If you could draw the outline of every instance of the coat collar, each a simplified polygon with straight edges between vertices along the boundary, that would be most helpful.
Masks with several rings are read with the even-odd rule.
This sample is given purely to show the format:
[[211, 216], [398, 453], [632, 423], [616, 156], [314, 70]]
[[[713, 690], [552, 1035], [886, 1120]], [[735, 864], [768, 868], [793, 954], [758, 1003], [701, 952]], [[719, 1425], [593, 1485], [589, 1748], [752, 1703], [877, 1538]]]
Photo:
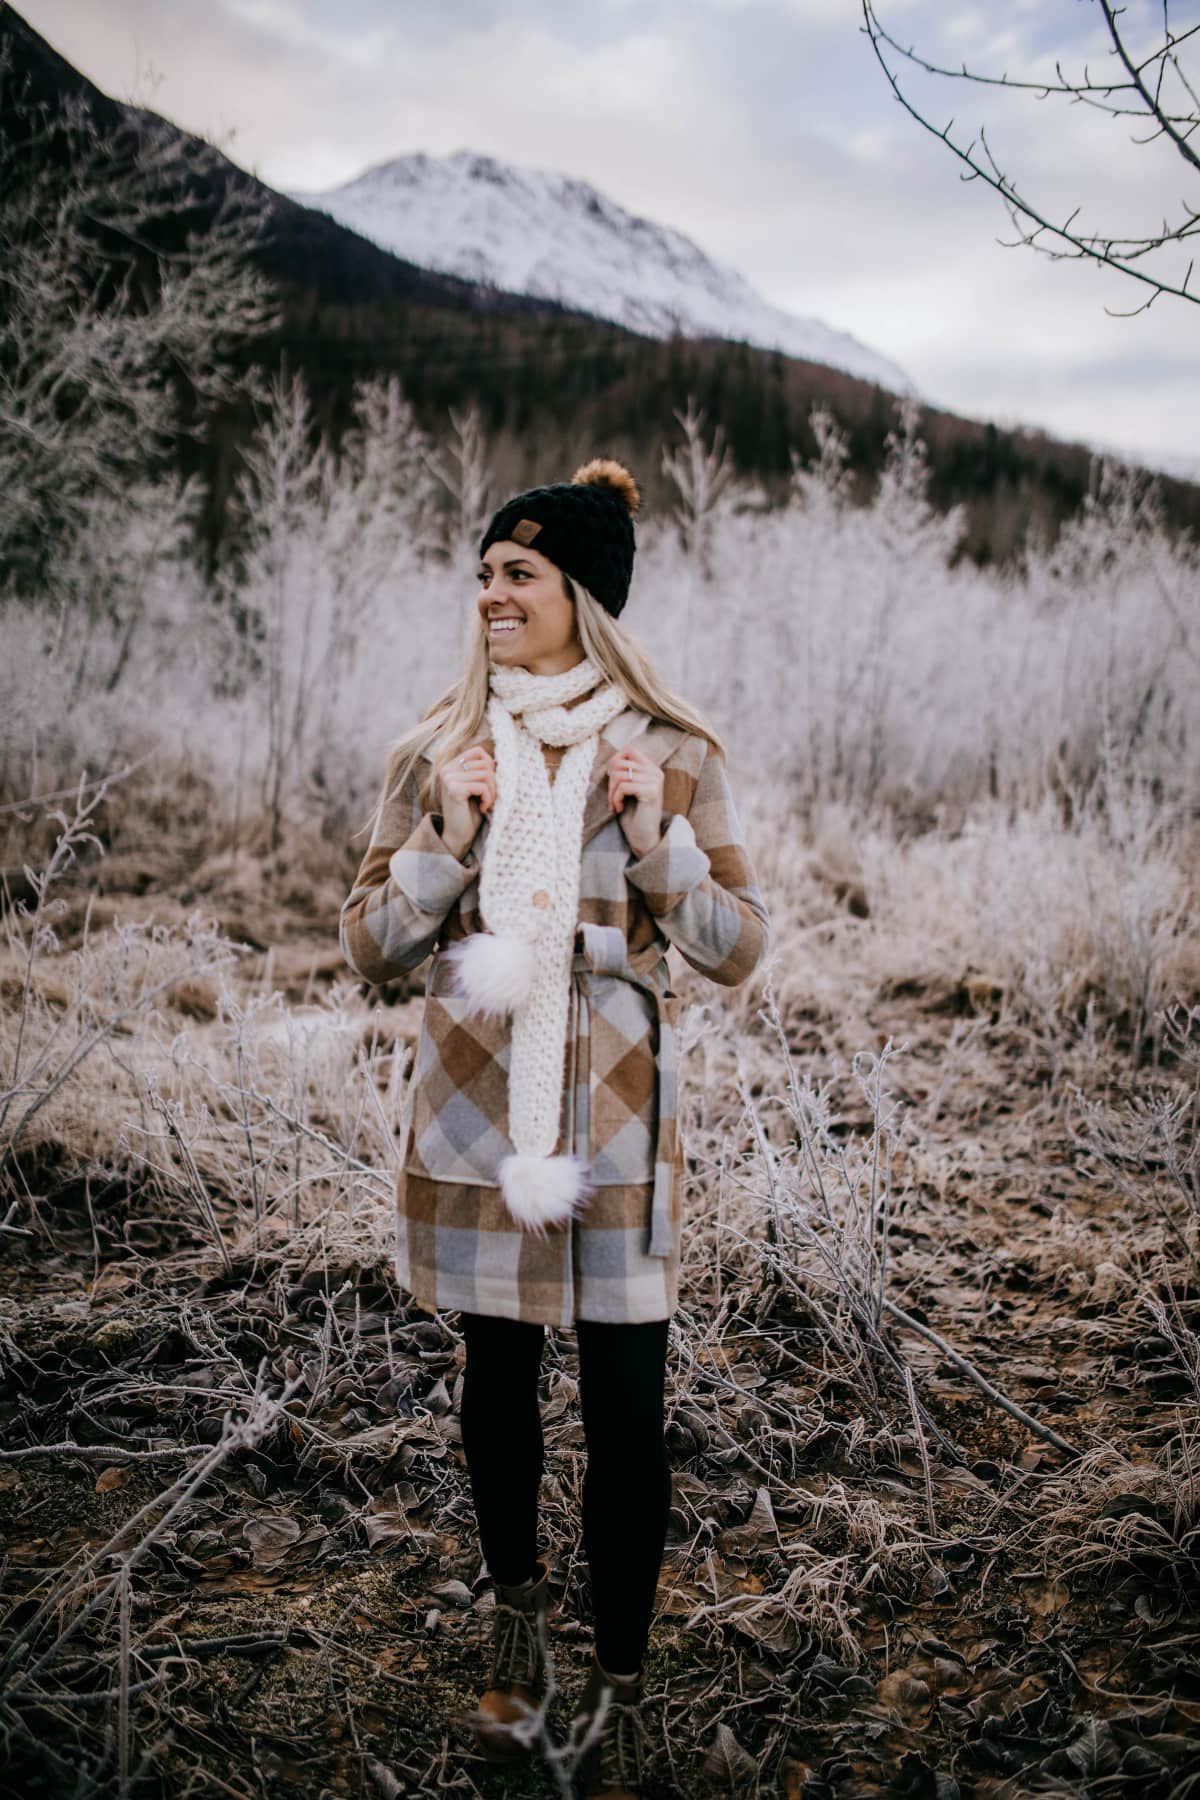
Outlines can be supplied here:
[[614, 754], [636, 740], [639, 748], [661, 766], [682, 742], [686, 734], [680, 729], [657, 721], [638, 709], [628, 706], [611, 721], [601, 734], [591, 772], [583, 819], [583, 844], [587, 843], [613, 816], [609, 805], [606, 767]]
[[[608, 803], [607, 765], [612, 756], [636, 739], [640, 748], [661, 767], [685, 739], [686, 733], [681, 729], [656, 720], [639, 709], [628, 706], [604, 728], [599, 738], [591, 771], [584, 810], [582, 840], [585, 846], [613, 816]], [[472, 741], [494, 754], [494, 740], [485, 731]]]

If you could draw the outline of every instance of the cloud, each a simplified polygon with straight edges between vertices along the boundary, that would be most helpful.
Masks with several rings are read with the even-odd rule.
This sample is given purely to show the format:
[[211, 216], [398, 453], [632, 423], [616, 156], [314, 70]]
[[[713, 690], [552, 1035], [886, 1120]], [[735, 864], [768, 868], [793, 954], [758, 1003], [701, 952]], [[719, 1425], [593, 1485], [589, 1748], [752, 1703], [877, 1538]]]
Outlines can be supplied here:
[[329, 24], [330, 14], [327, 9], [321, 22], [293, 0], [215, 0], [216, 10], [271, 42], [285, 42], [292, 51], [311, 52], [358, 71], [374, 71], [401, 47], [397, 25], [379, 21], [362, 27], [344, 21], [340, 27]]
[[[1148, 320], [1111, 320], [1102, 309], [1135, 303], [1116, 277], [998, 247], [1010, 228], [1002, 204], [979, 183], [964, 185], [952, 157], [897, 106], [862, 31], [858, 0], [593, 0], [583, 9], [554, 0], [457, 0], [452, 8], [404, 0], [210, 0], [209, 7], [165, 6], [158, 0], [23, 0], [29, 22], [108, 91], [152, 103], [184, 126], [224, 142], [235, 157], [280, 188], [327, 188], [398, 152], [470, 148], [584, 177], [628, 207], [686, 232], [779, 303], [851, 331], [903, 365], [934, 399], [968, 413], [1015, 413], [1068, 433], [1088, 433], [1188, 449], [1200, 394], [1186, 305], [1162, 301]], [[1133, 230], [1150, 198], [1160, 208], [1185, 190], [1181, 165], [1163, 146], [1131, 147], [1127, 123], [1033, 96], [1000, 94], [907, 72], [904, 83], [939, 125], [956, 112], [967, 140], [984, 123], [998, 156], [1057, 217], [1077, 206], [1098, 228]], [[878, 0], [883, 23], [937, 61], [1050, 74], [1057, 55], [1076, 67], [1109, 68], [1111, 47], [1093, 6], [1050, 10], [1032, 0], [1012, 0], [1001, 18], [980, 2], [943, 7], [930, 0]], [[1178, 374], [1173, 383], [1148, 353], [1152, 336]]]

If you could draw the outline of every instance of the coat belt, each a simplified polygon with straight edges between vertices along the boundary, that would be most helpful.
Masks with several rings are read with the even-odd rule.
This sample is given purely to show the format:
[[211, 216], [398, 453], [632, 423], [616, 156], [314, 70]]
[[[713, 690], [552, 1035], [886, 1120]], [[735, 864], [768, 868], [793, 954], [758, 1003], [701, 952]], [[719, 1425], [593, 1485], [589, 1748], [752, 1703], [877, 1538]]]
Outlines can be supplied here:
[[[657, 1045], [656, 1051], [657, 1095], [652, 1193], [648, 1255], [667, 1258], [672, 1251], [671, 1200], [674, 1182], [674, 1139], [676, 1126], [677, 1066], [673, 1025], [662, 1004], [669, 995], [669, 970], [666, 955], [657, 944], [630, 956], [625, 935], [621, 928], [584, 923], [577, 932], [572, 971], [614, 976], [628, 981], [651, 997], [655, 1010]], [[672, 1129], [665, 1135], [664, 1124], [669, 1121]]]

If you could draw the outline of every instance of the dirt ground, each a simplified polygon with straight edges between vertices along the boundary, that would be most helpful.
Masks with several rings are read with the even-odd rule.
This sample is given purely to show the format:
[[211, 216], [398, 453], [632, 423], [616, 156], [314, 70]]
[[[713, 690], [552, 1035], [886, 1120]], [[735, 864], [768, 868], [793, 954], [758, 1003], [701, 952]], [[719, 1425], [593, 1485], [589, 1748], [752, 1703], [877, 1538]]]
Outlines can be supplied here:
[[[1170, 1058], [1133, 1069], [1119, 1042], [1063, 1060], [977, 982], [933, 985], [914, 978], [858, 987], [842, 1018], [805, 1003], [802, 980], [781, 984], [778, 1027], [800, 1077], [836, 1075], [839, 1115], [818, 1134], [827, 1159], [880, 1142], [878, 1125], [846, 1074], [854, 1052], [897, 1046], [888, 1074], [907, 1123], [893, 1138], [889, 1206], [872, 1224], [871, 1266], [893, 1308], [864, 1319], [815, 1276], [811, 1243], [765, 1221], [733, 1059], [779, 1140], [778, 1169], [792, 1157], [774, 1027], [749, 1004], [693, 1054], [684, 1293], [673, 1339], [669, 1426], [675, 1503], [646, 1680], [655, 1795], [872, 1796], [1187, 1795], [1200, 1788], [1200, 1459], [1195, 1232], [1154, 1158], [1107, 1155], [1072, 1094], [1119, 1111], [1175, 1092]], [[568, 1791], [551, 1755], [499, 1774], [475, 1757], [461, 1722], [486, 1679], [491, 1594], [474, 1539], [456, 1415], [461, 1350], [452, 1319], [422, 1316], [395, 1289], [378, 1200], [349, 1218], [267, 1205], [250, 1232], [244, 1191], [207, 1184], [214, 1228], [171, 1159], [169, 1180], [52, 1119], [10, 1159], [0, 1279], [3, 1746], [6, 1792], [21, 1796], [548, 1795]], [[552, 1334], [545, 1361], [546, 1535], [559, 1597], [550, 1739], [561, 1740], [589, 1655], [589, 1596], [576, 1529], [582, 1453], [571, 1333]], [[248, 995], [282, 979], [266, 944], [289, 942], [283, 988], [293, 1006], [317, 1007], [341, 973], [327, 933], [276, 884], [270, 921], [236, 975]], [[213, 1030], [213, 1007], [202, 982], [164, 1000], [164, 1044]], [[118, 1089], [138, 1057], [132, 1030], [97, 1052]], [[246, 940], [245, 892], [226, 871], [222, 923]], [[415, 1031], [416, 1002], [391, 994], [385, 1012], [398, 1047]], [[1044, 1428], [1022, 1423], [978, 1378]]]

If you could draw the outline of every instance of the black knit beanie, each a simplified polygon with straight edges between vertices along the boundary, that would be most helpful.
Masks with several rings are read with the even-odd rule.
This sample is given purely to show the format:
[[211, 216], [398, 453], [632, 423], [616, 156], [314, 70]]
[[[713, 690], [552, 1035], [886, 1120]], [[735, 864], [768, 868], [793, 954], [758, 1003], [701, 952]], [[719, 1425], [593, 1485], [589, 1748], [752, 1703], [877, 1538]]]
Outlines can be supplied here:
[[532, 546], [585, 586], [613, 617], [620, 615], [628, 595], [635, 550], [633, 518], [641, 501], [638, 486], [630, 472], [616, 460], [599, 458], [584, 464], [569, 481], [536, 488], [514, 496], [496, 511], [480, 543], [481, 557], [493, 542], [511, 540], [526, 547]]

